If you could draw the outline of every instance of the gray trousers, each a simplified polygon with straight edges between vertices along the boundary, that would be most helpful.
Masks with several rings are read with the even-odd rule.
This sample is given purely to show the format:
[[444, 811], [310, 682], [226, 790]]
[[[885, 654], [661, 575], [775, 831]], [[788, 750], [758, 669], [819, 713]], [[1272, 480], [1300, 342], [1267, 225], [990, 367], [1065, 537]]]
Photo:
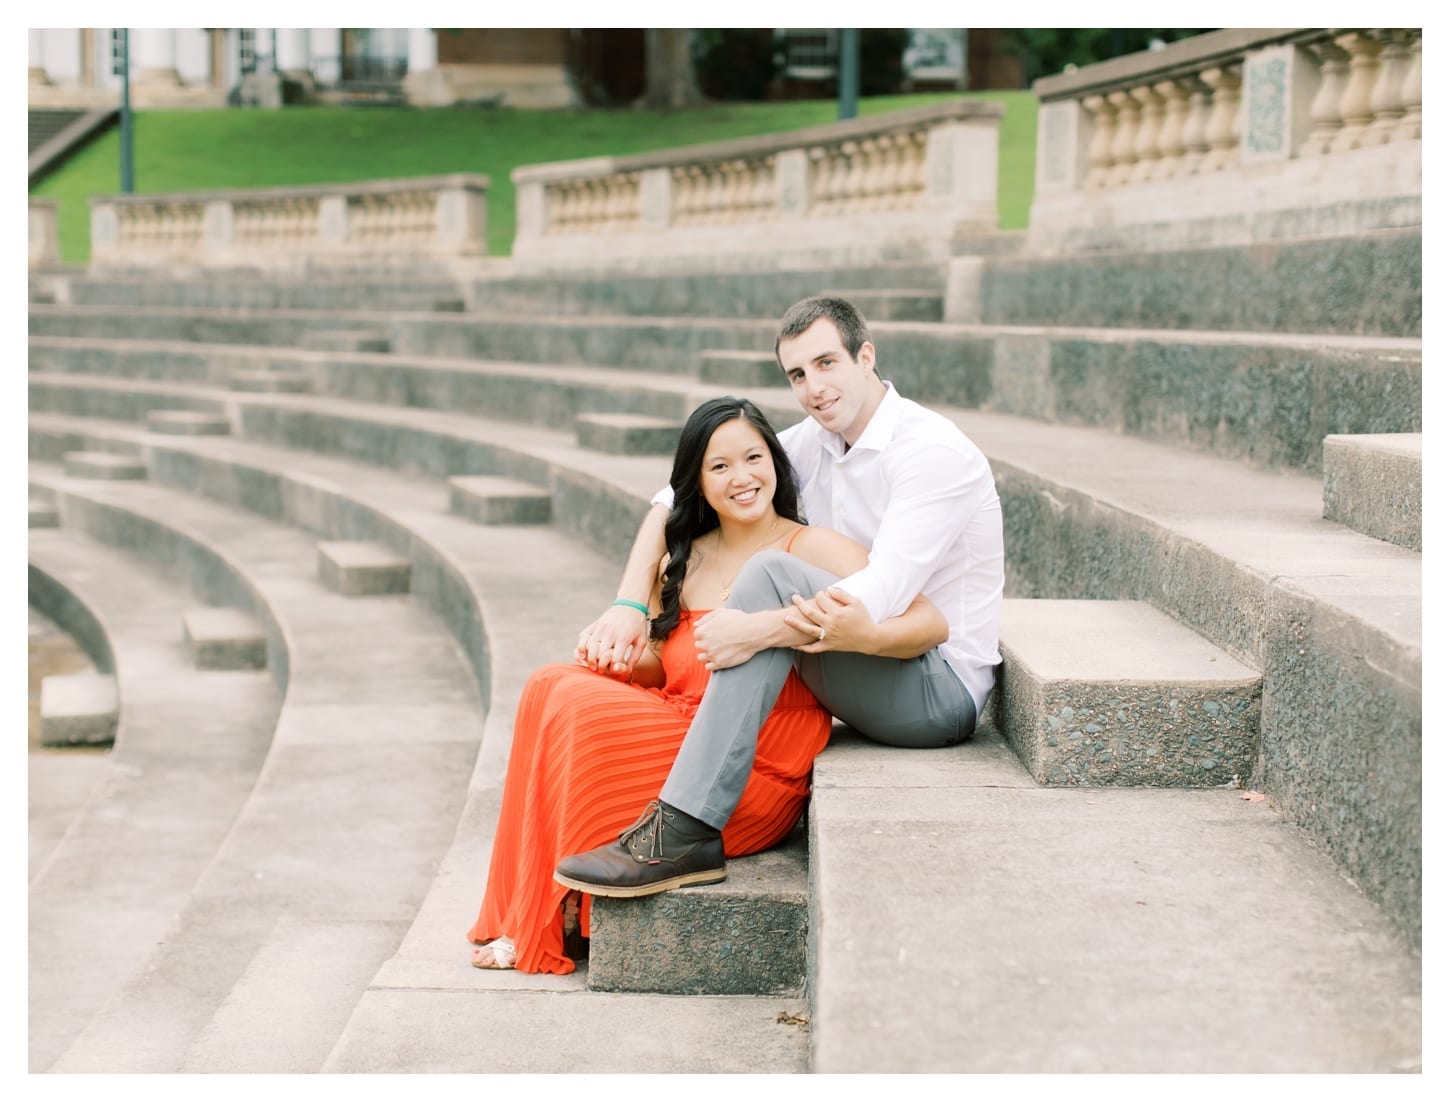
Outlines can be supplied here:
[[[831, 714], [874, 741], [909, 748], [945, 747], [964, 741], [976, 729], [976, 708], [969, 693], [935, 648], [919, 658], [905, 660], [843, 652], [803, 653], [785, 647], [763, 650], [739, 666], [713, 672], [699, 708], [659, 797], [665, 802], [717, 828], [723, 828], [738, 803], [752, 767], [758, 733], [770, 713], [792, 668]], [[809, 597], [840, 579], [785, 552], [768, 551], [753, 556], [735, 580], [727, 606], [751, 613], [788, 606], [794, 594]]]

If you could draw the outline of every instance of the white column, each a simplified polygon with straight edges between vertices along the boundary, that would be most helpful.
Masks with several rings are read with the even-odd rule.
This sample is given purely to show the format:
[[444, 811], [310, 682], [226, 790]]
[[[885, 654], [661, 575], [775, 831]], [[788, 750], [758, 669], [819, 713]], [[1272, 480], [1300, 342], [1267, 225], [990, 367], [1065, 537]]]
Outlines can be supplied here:
[[408, 32], [408, 53], [407, 60], [409, 73], [429, 71], [437, 67], [437, 49], [436, 32], [431, 29], [411, 28]]
[[30, 28], [28, 46], [28, 83], [45, 85], [51, 83], [46, 74], [43, 55], [43, 31], [36, 28]]
[[319, 82], [326, 85], [335, 84], [341, 77], [342, 31], [337, 28], [312, 28], [310, 32], [310, 53], [313, 74]]
[[137, 80], [141, 82], [179, 84], [180, 78], [177, 70], [175, 33], [173, 29], [146, 28], [131, 30], [132, 54], [132, 67]]
[[309, 29], [288, 28], [277, 30], [278, 44], [277, 67], [288, 74], [300, 74], [310, 72], [311, 50], [311, 33]]

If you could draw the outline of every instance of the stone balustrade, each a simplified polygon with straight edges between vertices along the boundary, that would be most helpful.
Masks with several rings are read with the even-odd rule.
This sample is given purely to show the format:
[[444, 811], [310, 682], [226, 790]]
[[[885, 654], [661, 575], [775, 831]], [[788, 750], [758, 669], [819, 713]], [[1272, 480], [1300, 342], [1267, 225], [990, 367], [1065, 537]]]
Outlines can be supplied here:
[[778, 257], [846, 262], [946, 257], [953, 235], [995, 232], [999, 104], [960, 101], [783, 133], [616, 158], [600, 158], [521, 167], [512, 172], [518, 198], [514, 262], [527, 266], [617, 266], [635, 259], [739, 262], [752, 253], [778, 264]]
[[1148, 51], [1039, 80], [1033, 86], [1040, 100], [1037, 176], [1030, 235], [1037, 245], [1074, 234], [1081, 245], [1090, 228], [1107, 244], [1112, 228], [1176, 222], [1182, 233], [1234, 234], [1269, 211], [1338, 206], [1349, 224], [1309, 226], [1312, 232], [1365, 229], [1420, 213], [1421, 32], [1416, 29], [1325, 29], [1219, 30]]
[[29, 268], [54, 266], [60, 263], [57, 223], [57, 205], [56, 200], [30, 197], [29, 202]]
[[484, 256], [487, 176], [459, 175], [278, 188], [96, 197], [91, 200], [91, 257], [93, 266], [143, 266], [181, 262], [220, 266], [292, 267], [317, 263]]

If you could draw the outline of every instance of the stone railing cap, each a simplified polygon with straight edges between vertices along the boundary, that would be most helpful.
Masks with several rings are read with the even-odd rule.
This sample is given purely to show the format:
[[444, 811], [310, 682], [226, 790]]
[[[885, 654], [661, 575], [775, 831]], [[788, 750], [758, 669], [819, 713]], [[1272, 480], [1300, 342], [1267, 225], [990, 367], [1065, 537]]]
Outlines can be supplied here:
[[137, 204], [250, 200], [343, 195], [373, 195], [434, 189], [462, 188], [486, 191], [490, 182], [488, 175], [459, 173], [449, 175], [271, 187], [214, 189], [179, 192], [163, 192], [139, 194], [121, 194], [89, 197], [90, 204], [120, 205]]
[[1040, 78], [1033, 82], [1033, 91], [1043, 103], [1124, 86], [1142, 84], [1145, 78], [1165, 79], [1200, 71], [1217, 63], [1240, 59], [1247, 51], [1287, 42], [1310, 41], [1329, 33], [1319, 28], [1258, 29], [1234, 28], [1210, 32], [1168, 44], [1161, 50], [1143, 51], [1080, 68], [1075, 71]]
[[867, 136], [933, 122], [967, 121], [998, 122], [1005, 110], [1001, 103], [964, 99], [782, 132], [615, 157], [603, 157], [520, 166], [510, 174], [515, 183], [541, 182], [604, 175], [687, 164], [755, 157], [797, 148]]
[[31, 196], [29, 199], [29, 206], [33, 208], [56, 208], [59, 201], [53, 198]]

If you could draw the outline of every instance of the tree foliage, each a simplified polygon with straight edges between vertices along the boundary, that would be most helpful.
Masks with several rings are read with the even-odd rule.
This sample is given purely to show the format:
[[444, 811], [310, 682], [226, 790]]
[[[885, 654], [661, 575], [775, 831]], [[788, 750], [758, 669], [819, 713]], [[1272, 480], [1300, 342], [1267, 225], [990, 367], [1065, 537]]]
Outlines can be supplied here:
[[1204, 33], [1203, 29], [1122, 29], [1077, 28], [1073, 29], [1015, 29], [1004, 32], [1005, 43], [1021, 57], [1027, 85], [1039, 77], [1059, 73], [1068, 65], [1083, 66], [1148, 49], [1155, 40], [1166, 43]]

